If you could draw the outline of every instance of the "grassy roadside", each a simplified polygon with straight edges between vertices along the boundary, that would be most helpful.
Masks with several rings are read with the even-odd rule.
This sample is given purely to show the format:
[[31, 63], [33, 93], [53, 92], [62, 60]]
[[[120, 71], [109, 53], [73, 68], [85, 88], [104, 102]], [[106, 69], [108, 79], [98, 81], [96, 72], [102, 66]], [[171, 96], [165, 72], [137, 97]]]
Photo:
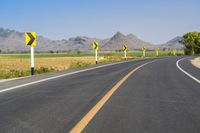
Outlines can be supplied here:
[[[53, 72], [67, 70], [67, 69], [83, 67], [96, 64], [95, 63], [94, 52], [70, 52], [66, 53], [36, 53], [35, 56], [35, 73], [38, 74], [49, 72]], [[16, 78], [17, 77], [29, 76], [30, 74], [30, 54], [0, 54], [0, 79]], [[124, 60], [124, 53], [122, 52], [99, 52], [99, 63], [114, 62]], [[136, 51], [129, 51], [126, 56], [130, 59], [141, 58], [142, 54], [142, 52]], [[153, 51], [150, 51], [146, 52], [146, 57], [155, 57], [155, 52]], [[161, 51], [160, 53], [159, 51], [159, 56], [168, 56], [170, 55], [169, 51]], [[176, 53], [179, 55], [182, 55], [183, 53], [184, 52], [180, 51]]]

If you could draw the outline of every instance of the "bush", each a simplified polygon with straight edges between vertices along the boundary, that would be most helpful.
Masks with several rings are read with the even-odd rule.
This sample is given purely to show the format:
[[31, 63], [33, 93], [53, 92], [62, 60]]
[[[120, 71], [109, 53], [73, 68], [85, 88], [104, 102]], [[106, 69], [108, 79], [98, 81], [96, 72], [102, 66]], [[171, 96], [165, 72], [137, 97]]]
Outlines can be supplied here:
[[35, 74], [39, 74], [43, 73], [50, 72], [54, 71], [56, 69], [51, 68], [41, 67], [39, 69], [35, 69]]

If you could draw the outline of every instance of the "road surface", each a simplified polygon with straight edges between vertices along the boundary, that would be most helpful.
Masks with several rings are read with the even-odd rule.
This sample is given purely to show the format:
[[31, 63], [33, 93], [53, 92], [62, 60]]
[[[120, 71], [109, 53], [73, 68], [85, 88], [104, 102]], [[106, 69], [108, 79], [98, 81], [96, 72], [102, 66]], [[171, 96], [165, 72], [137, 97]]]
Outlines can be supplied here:
[[[172, 58], [154, 59], [148, 59], [133, 61], [112, 65], [102, 67], [76, 73], [29, 84], [22, 86], [18, 86], [27, 82], [34, 82], [37, 78], [22, 79], [0, 83], [0, 133], [64, 133], [73, 131], [82, 120], [89, 120], [83, 127], [82, 132], [89, 133], [200, 133], [200, 84], [180, 70], [177, 66], [177, 61], [183, 57], [170, 57]], [[200, 79], [200, 70], [191, 65], [189, 61], [190, 57], [179, 61], [179, 66], [197, 79]], [[90, 119], [88, 119], [87, 114], [91, 116], [90, 112], [112, 89], [115, 89], [111, 95], [107, 97], [107, 100], [96, 111]], [[144, 67], [140, 65], [145, 64]], [[1, 91], [6, 89], [6, 91]]]

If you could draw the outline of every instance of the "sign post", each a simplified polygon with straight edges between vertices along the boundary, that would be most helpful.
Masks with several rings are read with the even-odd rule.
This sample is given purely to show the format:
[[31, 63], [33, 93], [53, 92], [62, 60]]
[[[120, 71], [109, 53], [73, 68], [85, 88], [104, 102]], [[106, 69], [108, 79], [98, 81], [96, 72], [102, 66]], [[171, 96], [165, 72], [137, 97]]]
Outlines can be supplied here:
[[173, 51], [173, 55], [176, 56], [176, 49], [174, 47]]
[[142, 47], [143, 57], [147, 56], [145, 55], [146, 49], [145, 47], [144, 47]]
[[95, 51], [95, 59], [97, 65], [98, 63], [98, 54], [99, 46], [99, 42], [96, 41], [92, 43], [92, 46]]
[[159, 48], [155, 48], [156, 55], [158, 58], [159, 52]]
[[34, 48], [36, 45], [36, 33], [34, 32], [26, 32], [25, 35], [25, 44], [28, 46], [30, 46], [31, 58], [31, 75], [34, 75]]
[[126, 61], [127, 59], [127, 54], [128, 46], [127, 45], [123, 45], [123, 48], [122, 48], [124, 52], [124, 57]]
[[95, 48], [95, 59], [97, 65], [98, 63], [98, 52]]
[[31, 75], [34, 75], [34, 47], [33, 46], [29, 47], [31, 48]]

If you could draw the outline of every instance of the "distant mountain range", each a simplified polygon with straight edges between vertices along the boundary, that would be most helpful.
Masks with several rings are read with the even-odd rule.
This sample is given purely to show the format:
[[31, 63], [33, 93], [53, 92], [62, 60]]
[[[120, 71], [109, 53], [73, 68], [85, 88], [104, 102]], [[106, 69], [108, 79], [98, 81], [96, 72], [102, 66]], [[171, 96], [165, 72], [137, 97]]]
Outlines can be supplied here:
[[[173, 49], [171, 48], [182, 49], [183, 45], [178, 42], [181, 40], [181, 37], [176, 37], [173, 39], [169, 41], [164, 44], [158, 45], [154, 45], [150, 43], [143, 41], [136, 36], [132, 34], [125, 35], [119, 32], [117, 32], [113, 37], [105, 39], [92, 38], [83, 36], [72, 37], [72, 38], [60, 40], [52, 40], [48, 38], [41, 36], [37, 36], [37, 45], [35, 49], [37, 51], [45, 52], [46, 51], [67, 51], [71, 50], [76, 51], [85, 51], [92, 50], [91, 45], [93, 41], [98, 40], [100, 43], [100, 49], [103, 50], [119, 50], [121, 49], [123, 44], [127, 44], [130, 50], [137, 49], [142, 49], [140, 48], [144, 46], [148, 49], [153, 49], [156, 47], [158, 47], [162, 49]], [[13, 30], [8, 29], [0, 28], [0, 50], [3, 52], [20, 52], [29, 51], [30, 49], [29, 47], [25, 46], [24, 41], [24, 33]]]

